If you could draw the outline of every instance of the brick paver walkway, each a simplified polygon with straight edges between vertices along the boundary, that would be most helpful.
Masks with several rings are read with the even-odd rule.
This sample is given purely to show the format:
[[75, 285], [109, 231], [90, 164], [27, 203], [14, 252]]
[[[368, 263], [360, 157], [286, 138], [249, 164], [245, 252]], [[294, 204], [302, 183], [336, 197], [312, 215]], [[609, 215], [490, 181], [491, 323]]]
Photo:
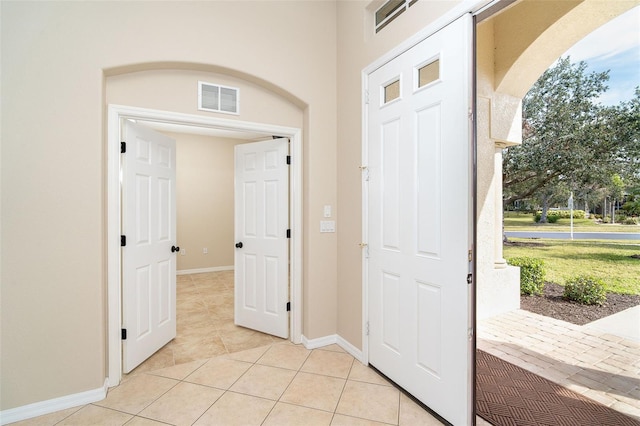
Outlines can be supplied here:
[[482, 350], [539, 375], [612, 408], [640, 420], [640, 344], [623, 338], [522, 310], [518, 310], [477, 322], [478, 334], [477, 347]]

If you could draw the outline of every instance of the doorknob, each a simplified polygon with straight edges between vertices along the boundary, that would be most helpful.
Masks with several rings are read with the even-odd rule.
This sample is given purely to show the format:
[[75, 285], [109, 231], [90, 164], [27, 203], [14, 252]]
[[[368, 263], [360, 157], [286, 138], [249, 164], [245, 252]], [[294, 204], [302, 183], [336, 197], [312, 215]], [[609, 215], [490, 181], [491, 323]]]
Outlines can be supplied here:
[[243, 243], [241, 242], [239, 242], [235, 244], [236, 249], [237, 248], [241, 248], [243, 247]]
[[179, 246], [175, 247], [177, 246], [172, 246], [171, 248], [171, 252], [174, 253], [174, 252], [178, 252], [180, 251], [180, 247]]

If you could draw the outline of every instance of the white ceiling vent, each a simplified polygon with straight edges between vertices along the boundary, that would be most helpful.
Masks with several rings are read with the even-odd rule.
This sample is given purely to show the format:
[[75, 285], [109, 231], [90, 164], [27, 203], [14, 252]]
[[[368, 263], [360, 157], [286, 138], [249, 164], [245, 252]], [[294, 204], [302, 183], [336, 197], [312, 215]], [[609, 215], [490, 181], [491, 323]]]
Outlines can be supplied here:
[[198, 81], [198, 109], [208, 111], [235, 114], [239, 114], [239, 89], [235, 88]]

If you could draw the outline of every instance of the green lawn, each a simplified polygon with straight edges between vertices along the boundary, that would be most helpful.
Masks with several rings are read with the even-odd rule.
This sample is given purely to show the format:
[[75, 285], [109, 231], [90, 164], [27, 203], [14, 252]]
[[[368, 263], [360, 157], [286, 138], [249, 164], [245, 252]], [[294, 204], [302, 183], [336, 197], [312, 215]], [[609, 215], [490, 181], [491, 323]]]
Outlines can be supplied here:
[[563, 285], [567, 278], [582, 274], [589, 274], [603, 279], [607, 286], [607, 291], [625, 294], [640, 294], [640, 259], [630, 257], [634, 255], [640, 255], [640, 243], [636, 241], [578, 240], [522, 239], [510, 238], [511, 242], [526, 244], [522, 246], [506, 244], [504, 248], [504, 258], [527, 256], [542, 259], [545, 263], [547, 275], [545, 280]]
[[[533, 215], [529, 213], [505, 212], [504, 225], [506, 231], [545, 231], [570, 232], [570, 219], [559, 219], [556, 223], [538, 224], [533, 221]], [[640, 225], [604, 224], [597, 224], [594, 220], [586, 219], [574, 219], [574, 232], [628, 232], [640, 233]]]

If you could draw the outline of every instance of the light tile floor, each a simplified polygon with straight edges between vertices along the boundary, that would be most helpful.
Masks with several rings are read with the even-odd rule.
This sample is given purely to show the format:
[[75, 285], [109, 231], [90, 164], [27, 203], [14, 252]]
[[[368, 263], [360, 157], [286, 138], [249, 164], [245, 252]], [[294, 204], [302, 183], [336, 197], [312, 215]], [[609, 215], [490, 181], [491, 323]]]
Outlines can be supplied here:
[[182, 275], [177, 276], [177, 337], [129, 374], [137, 374], [188, 362], [285, 341], [279, 338], [234, 325], [234, 271], [221, 271], [217, 272]]
[[518, 310], [480, 321], [477, 327], [478, 331], [477, 347], [506, 361], [521, 367], [612, 408], [640, 420], [640, 343], [632, 341], [585, 326], [580, 326], [522, 310]]
[[129, 374], [124, 376], [121, 385], [109, 390], [107, 398], [98, 402], [15, 423], [20, 426], [79, 425], [253, 425], [440, 425], [439, 421], [372, 370], [362, 364], [336, 345], [310, 350], [275, 337], [233, 325], [233, 271], [177, 276], [177, 337]]
[[18, 425], [162, 425], [278, 425], [437, 425], [441, 423], [371, 369], [363, 365], [336, 345], [310, 351], [300, 345], [285, 342], [176, 365], [158, 370], [128, 376], [119, 386], [110, 390], [106, 400], [16, 423]]

